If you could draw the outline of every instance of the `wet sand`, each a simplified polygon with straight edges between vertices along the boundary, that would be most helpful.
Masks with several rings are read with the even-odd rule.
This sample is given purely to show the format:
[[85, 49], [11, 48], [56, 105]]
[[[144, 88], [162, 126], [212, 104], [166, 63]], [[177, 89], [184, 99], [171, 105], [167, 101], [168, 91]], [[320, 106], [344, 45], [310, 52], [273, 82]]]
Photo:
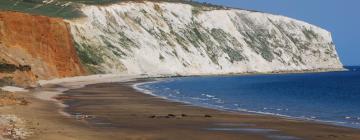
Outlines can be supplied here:
[[64, 110], [73, 116], [69, 118], [59, 124], [70, 123], [74, 123], [74, 126], [78, 126], [77, 131], [84, 130], [82, 133], [89, 133], [90, 137], [84, 138], [80, 134], [79, 139], [152, 139], [156, 140], [161, 139], [177, 139], [181, 140], [186, 139], [205, 139], [210, 140], [225, 139], [229, 140], [234, 139], [243, 139], [258, 140], [262, 139], [281, 140], [311, 139], [316, 140], [329, 140], [333, 139], [346, 140], [351, 140], [360, 139], [360, 130], [311, 122], [288, 119], [271, 116], [243, 113], [236, 113], [216, 110], [193, 106], [182, 103], [172, 102], [139, 92], [131, 87], [134, 83], [148, 81], [146, 80], [139, 80], [132, 82], [127, 82], [109, 83], [89, 85], [83, 88], [70, 90], [57, 98], [69, 106]]

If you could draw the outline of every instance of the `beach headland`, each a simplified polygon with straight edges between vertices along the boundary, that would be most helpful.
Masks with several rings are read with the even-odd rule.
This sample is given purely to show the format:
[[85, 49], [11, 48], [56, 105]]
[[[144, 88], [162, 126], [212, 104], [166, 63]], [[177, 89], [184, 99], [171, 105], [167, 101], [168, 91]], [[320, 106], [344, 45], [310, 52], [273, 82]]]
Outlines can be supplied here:
[[[287, 140], [305, 139], [324, 140], [338, 139], [341, 140], [349, 140], [360, 139], [360, 130], [350, 128], [335, 126], [313, 122], [289, 119], [272, 116], [234, 112], [229, 112], [199, 107], [177, 102], [173, 102], [143, 93], [133, 88], [133, 84], [147, 82], [154, 80], [149, 78], [135, 79], [140, 77], [126, 77], [110, 78], [111, 76], [102, 78], [94, 76], [93, 78], [89, 78], [48, 82], [40, 88], [31, 90], [29, 94], [20, 94], [31, 103], [25, 106], [13, 106], [4, 108], [0, 108], [2, 113], [7, 114], [12, 114], [21, 117], [26, 123], [28, 129], [32, 132], [26, 139], [74, 139], [78, 140], [107, 139], [246, 139], [257, 140], [264, 139]], [[64, 105], [56, 104], [55, 100], [62, 102]]]

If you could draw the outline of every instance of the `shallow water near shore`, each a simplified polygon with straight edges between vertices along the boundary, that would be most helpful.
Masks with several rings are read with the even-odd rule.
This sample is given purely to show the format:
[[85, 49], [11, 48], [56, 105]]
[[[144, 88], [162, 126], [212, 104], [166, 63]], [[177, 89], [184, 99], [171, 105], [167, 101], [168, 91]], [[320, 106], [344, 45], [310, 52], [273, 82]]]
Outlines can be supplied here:
[[172, 78], [156, 82], [137, 85], [138, 88], [148, 91], [155, 95], [171, 100], [189, 103], [198, 106], [235, 111], [243, 111], [302, 119], [319, 121], [347, 127], [360, 128], [360, 67], [348, 67], [349, 71], [317, 73], [289, 74], [263, 75], [227, 76], [191, 77]]

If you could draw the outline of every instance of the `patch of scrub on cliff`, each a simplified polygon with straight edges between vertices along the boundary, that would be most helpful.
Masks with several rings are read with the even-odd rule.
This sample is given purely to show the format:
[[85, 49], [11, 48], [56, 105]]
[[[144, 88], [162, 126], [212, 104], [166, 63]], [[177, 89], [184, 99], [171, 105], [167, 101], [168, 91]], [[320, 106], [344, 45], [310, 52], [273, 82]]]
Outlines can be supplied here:
[[211, 30], [211, 34], [213, 38], [217, 41], [220, 46], [217, 47], [219, 47], [227, 54], [231, 63], [233, 63], [237, 61], [245, 61], [249, 59], [247, 57], [243, 55], [243, 51], [242, 49], [243, 45], [234, 37], [230, 34], [221, 29], [215, 29], [215, 28]]
[[18, 70], [23, 72], [26, 71], [31, 71], [31, 66], [27, 65], [18, 65], [18, 66], [13, 64], [3, 63], [0, 62], [0, 73], [13, 73]]
[[[112, 69], [116, 69], [120, 71], [122, 71], [126, 69], [121, 62], [120, 59], [121, 58], [127, 57], [127, 53], [123, 52], [125, 51], [114, 45], [115, 43], [103, 36], [100, 36], [101, 40], [103, 43], [99, 46], [83, 43], [81, 43], [75, 42], [75, 47], [80, 60], [87, 70], [89, 72], [92, 74], [102, 74], [114, 72], [110, 70]], [[125, 42], [120, 43], [124, 45]], [[109, 62], [111, 66], [109, 68]], [[105, 70], [108, 69], [108, 71]]]
[[13, 78], [17, 75], [15, 74], [24, 73], [31, 73], [31, 66], [27, 65], [20, 65], [10, 64], [5, 61], [1, 61], [3, 62], [0, 62], [0, 87], [5, 86], [11, 86], [16, 84], [16, 78]]
[[319, 36], [317, 33], [316, 33], [311, 29], [303, 29], [302, 31], [305, 36], [308, 40], [313, 40], [313, 39], [317, 40]]
[[96, 74], [97, 73], [104, 73], [99, 67], [100, 64], [104, 63], [104, 61], [99, 52], [99, 51], [94, 50], [89, 46], [85, 44], [81, 44], [75, 43], [75, 47], [77, 51], [77, 53], [83, 65], [85, 65], [85, 66], [89, 72]]
[[[274, 34], [270, 34], [270, 33], [267, 28], [253, 21], [253, 19], [249, 18], [247, 14], [241, 14], [237, 13], [237, 15], [242, 22], [242, 26], [236, 26], [238, 31], [245, 37], [244, 40], [250, 48], [254, 50], [255, 52], [259, 54], [266, 60], [270, 62], [271, 62], [275, 59], [274, 55], [272, 51], [273, 50], [272, 46], [270, 42], [276, 37]], [[235, 22], [239, 22], [237, 21], [232, 21]]]

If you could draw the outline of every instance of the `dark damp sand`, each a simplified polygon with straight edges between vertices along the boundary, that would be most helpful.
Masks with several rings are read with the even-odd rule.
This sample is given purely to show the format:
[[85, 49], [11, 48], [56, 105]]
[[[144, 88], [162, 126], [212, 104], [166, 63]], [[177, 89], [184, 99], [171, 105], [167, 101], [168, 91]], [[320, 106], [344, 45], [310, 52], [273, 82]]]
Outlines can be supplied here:
[[318, 139], [327, 140], [331, 139], [352, 140], [360, 139], [360, 130], [322, 124], [318, 123], [287, 119], [271, 116], [267, 116], [244, 113], [234, 113], [192, 106], [176, 102], [172, 102], [139, 92], [135, 90], [131, 87], [134, 83], [147, 81], [145, 80], [139, 80], [135, 82], [113, 83], [90, 85], [83, 88], [69, 91], [63, 96], [64, 103], [70, 106], [64, 110], [71, 114], [77, 114], [77, 119], [83, 121], [91, 128], [102, 134], [93, 136], [100, 138], [104, 136], [109, 139], [123, 139], [127, 138], [152, 139], [177, 139], [181, 140], [188, 139], [251, 139], [255, 140], [262, 139], [288, 140], [299, 139]]
[[26, 117], [34, 133], [29, 139], [40, 140], [105, 140], [138, 139], [145, 140], [149, 139], [160, 140], [203, 140], [230, 140], [234, 139], [239, 140], [259, 140], [263, 139], [280, 140], [312, 139], [317, 140], [360, 140], [360, 130], [316, 123], [280, 118], [272, 116], [267, 116], [243, 113], [234, 113], [192, 106], [181, 103], [172, 102], [141, 93], [133, 89], [130, 85], [146, 80], [140, 80], [133, 82], [113, 83], [89, 85], [83, 88], [71, 90], [67, 92], [59, 97], [65, 104], [70, 105], [64, 110], [71, 114], [77, 114], [77, 117], [68, 117], [58, 114], [59, 107], [52, 102], [38, 100], [28, 95], [31, 104], [25, 107], [18, 107], [15, 109], [7, 109], [6, 113], [13, 112], [18, 116]]

